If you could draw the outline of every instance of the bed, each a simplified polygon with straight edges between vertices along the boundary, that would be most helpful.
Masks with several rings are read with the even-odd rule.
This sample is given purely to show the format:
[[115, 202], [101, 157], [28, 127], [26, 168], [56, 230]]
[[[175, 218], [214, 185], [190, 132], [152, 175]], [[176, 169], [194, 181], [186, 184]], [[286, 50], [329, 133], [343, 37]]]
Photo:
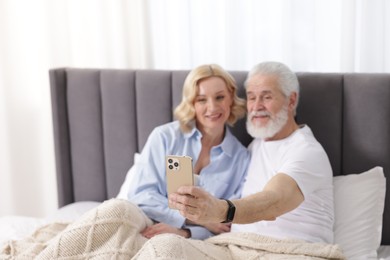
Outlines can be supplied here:
[[[44, 219], [37, 219], [19, 216], [0, 217], [0, 240], [20, 238], [38, 226], [53, 220], [72, 220], [107, 199], [120, 196], [120, 191], [125, 180], [131, 183], [131, 169], [149, 134], [154, 127], [173, 120], [172, 110], [180, 102], [182, 85], [189, 70], [137, 70], [56, 68], [49, 71], [52, 100], [59, 207], [58, 212]], [[335, 206], [335, 242], [341, 245], [348, 259], [390, 259], [390, 206], [386, 186], [390, 172], [390, 74], [356, 73], [329, 73], [297, 72], [301, 90], [300, 101], [297, 112], [297, 122], [309, 125], [329, 156], [334, 174]], [[248, 145], [252, 139], [246, 132], [244, 118], [233, 127], [232, 131], [244, 145]], [[247, 71], [230, 71], [238, 83], [240, 96], [245, 97], [243, 85]]]

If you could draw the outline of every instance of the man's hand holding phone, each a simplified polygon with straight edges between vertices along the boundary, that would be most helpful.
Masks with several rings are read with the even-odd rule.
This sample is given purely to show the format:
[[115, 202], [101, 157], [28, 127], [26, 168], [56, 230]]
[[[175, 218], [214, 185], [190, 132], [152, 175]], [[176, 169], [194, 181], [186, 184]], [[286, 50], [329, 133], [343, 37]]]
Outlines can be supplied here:
[[193, 168], [192, 163], [192, 158], [188, 156], [184, 156], [168, 155], [166, 158], [166, 170], [167, 190], [168, 196], [173, 193], [177, 191], [179, 187], [184, 186], [193, 186], [194, 184]]

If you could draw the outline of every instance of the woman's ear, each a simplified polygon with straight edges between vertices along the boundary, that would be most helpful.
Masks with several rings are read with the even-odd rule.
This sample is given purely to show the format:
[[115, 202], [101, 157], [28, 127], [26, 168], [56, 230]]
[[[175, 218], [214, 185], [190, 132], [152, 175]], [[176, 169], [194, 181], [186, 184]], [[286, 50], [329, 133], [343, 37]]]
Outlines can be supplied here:
[[231, 99], [231, 103], [230, 106], [232, 107], [234, 103], [234, 98], [235, 96], [233, 92], [231, 91], [229, 91]]

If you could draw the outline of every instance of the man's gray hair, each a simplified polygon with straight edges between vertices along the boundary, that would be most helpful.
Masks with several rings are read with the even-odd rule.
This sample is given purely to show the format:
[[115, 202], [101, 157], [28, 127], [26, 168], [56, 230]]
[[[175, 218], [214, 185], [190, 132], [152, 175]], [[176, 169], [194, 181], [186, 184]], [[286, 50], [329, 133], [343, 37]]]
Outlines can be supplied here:
[[298, 104], [299, 96], [299, 83], [296, 75], [289, 67], [282, 63], [278, 62], [270, 61], [266, 61], [268, 62], [263, 62], [258, 64], [252, 68], [248, 74], [247, 79], [245, 83], [246, 88], [248, 80], [254, 76], [259, 75], [272, 75], [276, 76], [278, 80], [279, 86], [283, 94], [287, 97], [293, 92], [297, 92], [297, 97], [296, 108]]

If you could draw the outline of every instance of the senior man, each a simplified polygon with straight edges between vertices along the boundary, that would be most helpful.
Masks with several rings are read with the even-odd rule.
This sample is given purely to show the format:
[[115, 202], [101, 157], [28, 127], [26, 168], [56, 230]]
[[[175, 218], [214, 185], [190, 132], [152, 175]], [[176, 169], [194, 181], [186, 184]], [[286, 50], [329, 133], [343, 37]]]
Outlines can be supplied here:
[[254, 139], [250, 145], [251, 159], [241, 198], [231, 201], [216, 198], [199, 187], [185, 185], [169, 197], [170, 206], [179, 210], [182, 215], [195, 223], [232, 222], [231, 233], [219, 235], [204, 241], [185, 240], [181, 238], [169, 235], [157, 236], [148, 241], [135, 258], [141, 259], [165, 257], [180, 252], [177, 257], [197, 258], [202, 257], [213, 257], [219, 259], [237, 259], [255, 257], [270, 257], [274, 254], [288, 255], [288, 254], [330, 258], [344, 258], [338, 246], [333, 245], [333, 231], [334, 213], [333, 202], [332, 169], [326, 153], [321, 145], [315, 138], [309, 126], [296, 124], [295, 116], [299, 98], [299, 85], [296, 75], [284, 64], [277, 62], [265, 62], [257, 65], [250, 71], [245, 83], [247, 98], [247, 130]]

